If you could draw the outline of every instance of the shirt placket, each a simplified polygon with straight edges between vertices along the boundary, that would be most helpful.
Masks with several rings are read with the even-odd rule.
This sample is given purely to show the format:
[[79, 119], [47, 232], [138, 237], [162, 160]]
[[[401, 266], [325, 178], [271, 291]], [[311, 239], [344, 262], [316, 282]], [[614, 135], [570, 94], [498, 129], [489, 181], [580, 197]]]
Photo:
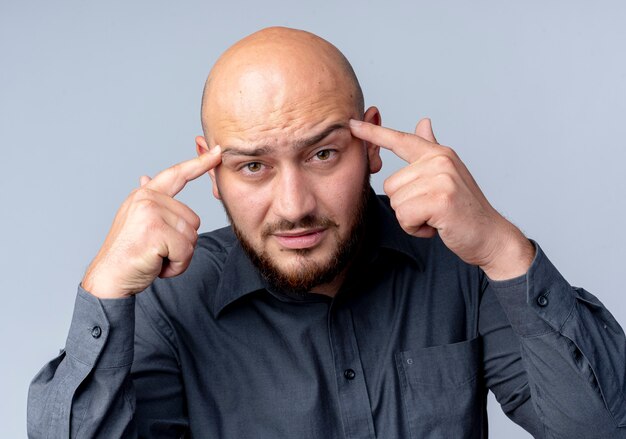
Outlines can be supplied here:
[[344, 307], [331, 307], [329, 318], [329, 331], [331, 348], [333, 355], [335, 376], [337, 384], [339, 403], [344, 427], [345, 439], [356, 439], [375, 438], [375, 433], [370, 403], [353, 323], [351, 311]]

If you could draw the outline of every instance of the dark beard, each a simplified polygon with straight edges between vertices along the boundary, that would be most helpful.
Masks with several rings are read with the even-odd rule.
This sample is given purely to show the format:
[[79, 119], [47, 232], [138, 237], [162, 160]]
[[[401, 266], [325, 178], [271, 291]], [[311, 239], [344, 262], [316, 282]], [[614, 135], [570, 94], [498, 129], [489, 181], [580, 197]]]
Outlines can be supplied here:
[[[227, 206], [223, 201], [223, 205], [234, 232], [245, 252], [267, 282], [271, 290], [299, 298], [303, 298], [316, 286], [327, 284], [336, 278], [349, 264], [354, 259], [365, 234], [366, 218], [367, 207], [370, 194], [370, 174], [366, 173], [358, 205], [356, 207], [354, 222], [351, 229], [346, 238], [339, 242], [334, 252], [326, 263], [307, 262], [302, 260], [299, 268], [291, 273], [284, 272], [277, 267], [271, 257], [264, 252], [257, 252], [249, 241], [233, 221]], [[276, 224], [271, 225], [263, 230], [263, 238], [277, 230], [291, 230], [297, 228], [328, 227], [337, 229], [339, 226], [328, 218], [308, 216], [295, 223], [284, 220]], [[310, 249], [300, 249], [293, 251], [295, 258], [304, 258], [310, 253]]]

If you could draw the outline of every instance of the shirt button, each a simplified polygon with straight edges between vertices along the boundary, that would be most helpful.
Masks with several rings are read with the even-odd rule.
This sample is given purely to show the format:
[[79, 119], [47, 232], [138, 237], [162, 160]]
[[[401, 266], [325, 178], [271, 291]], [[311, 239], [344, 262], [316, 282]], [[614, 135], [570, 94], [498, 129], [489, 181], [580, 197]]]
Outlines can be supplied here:
[[537, 299], [537, 303], [540, 307], [544, 307], [548, 305], [548, 298], [544, 295], [539, 295]]
[[344, 377], [349, 380], [353, 380], [355, 378], [356, 374], [354, 370], [350, 369], [346, 369], [344, 372]]
[[94, 326], [91, 331], [91, 333], [92, 337], [97, 339], [98, 338], [101, 336], [102, 332], [100, 326]]

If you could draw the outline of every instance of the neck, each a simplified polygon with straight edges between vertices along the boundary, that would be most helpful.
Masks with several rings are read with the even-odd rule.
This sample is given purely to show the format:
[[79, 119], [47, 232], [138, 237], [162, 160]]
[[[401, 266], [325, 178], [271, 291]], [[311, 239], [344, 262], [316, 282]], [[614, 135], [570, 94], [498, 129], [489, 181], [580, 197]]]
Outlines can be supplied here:
[[317, 294], [325, 295], [333, 298], [337, 294], [344, 282], [348, 271], [348, 266], [343, 271], [336, 276], [333, 280], [329, 282], [315, 287], [311, 289], [310, 293]]

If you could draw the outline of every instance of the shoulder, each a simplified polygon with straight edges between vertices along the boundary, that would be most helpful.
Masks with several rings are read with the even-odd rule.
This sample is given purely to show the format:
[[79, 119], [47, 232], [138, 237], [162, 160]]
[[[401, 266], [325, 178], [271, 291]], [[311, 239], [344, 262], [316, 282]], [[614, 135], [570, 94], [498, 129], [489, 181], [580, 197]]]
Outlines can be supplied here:
[[218, 286], [228, 257], [236, 242], [236, 237], [229, 226], [209, 232], [200, 234], [190, 265], [182, 274], [172, 278], [158, 278], [143, 292], [137, 295], [138, 306], [142, 307], [148, 314], [177, 315], [184, 316], [204, 308], [211, 312], [214, 293]]
[[463, 262], [445, 246], [438, 234], [431, 238], [421, 238], [413, 236], [404, 231], [398, 221], [389, 199], [386, 195], [376, 195], [370, 213], [375, 230], [376, 239], [381, 247], [399, 252], [412, 257], [424, 271], [446, 267], [458, 269], [463, 266]]
[[383, 195], [378, 195], [374, 208], [378, 232], [380, 236], [381, 247], [386, 247], [409, 256], [426, 276], [432, 279], [439, 279], [454, 283], [462, 287], [464, 291], [478, 292], [474, 286], [482, 284], [482, 274], [478, 267], [467, 264], [448, 248], [437, 233], [433, 238], [420, 238], [410, 235], [403, 230], [398, 222], [388, 197]]
[[200, 234], [198, 240], [192, 261], [188, 270], [196, 271], [205, 268], [204, 263], [212, 261], [222, 267], [227, 256], [237, 241], [231, 226]]

